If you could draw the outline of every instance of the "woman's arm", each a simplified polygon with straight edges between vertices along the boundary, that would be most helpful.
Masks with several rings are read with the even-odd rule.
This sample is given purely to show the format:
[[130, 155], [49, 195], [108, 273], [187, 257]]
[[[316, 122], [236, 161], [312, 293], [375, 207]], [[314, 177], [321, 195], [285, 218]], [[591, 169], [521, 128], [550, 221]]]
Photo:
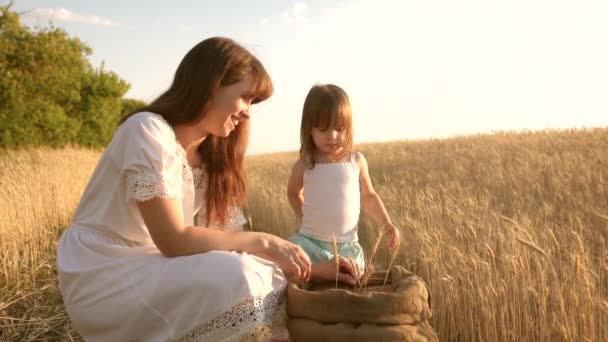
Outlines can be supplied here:
[[289, 203], [293, 210], [296, 215], [296, 219], [300, 220], [302, 216], [302, 207], [304, 199], [303, 196], [303, 177], [306, 166], [303, 160], [301, 159], [294, 164], [287, 188], [287, 192]]
[[245, 252], [255, 255], [259, 255], [277, 263], [284, 272], [288, 278], [295, 280], [307, 280], [310, 276], [310, 261], [306, 253], [298, 246], [273, 235], [259, 232], [225, 232], [217, 230], [191, 226], [185, 226], [177, 200], [171, 199], [156, 198], [136, 203], [154, 242], [164, 256], [173, 257], [202, 253], [214, 250]]
[[201, 253], [213, 250], [221, 250], [254, 253], [264, 250], [270, 242], [266, 237], [260, 234], [234, 234], [217, 230], [205, 229], [184, 225], [177, 200], [155, 198], [150, 200], [136, 203], [138, 207], [146, 225], [155, 244], [165, 256], [172, 257]]
[[356, 160], [360, 170], [360, 188], [361, 206], [365, 213], [369, 215], [373, 219], [375, 223], [383, 228], [385, 233], [388, 235], [388, 242], [391, 247], [393, 247], [397, 244], [400, 234], [397, 228], [393, 224], [379, 195], [376, 193], [371, 181], [369, 174], [367, 161], [361, 153], [356, 153]]

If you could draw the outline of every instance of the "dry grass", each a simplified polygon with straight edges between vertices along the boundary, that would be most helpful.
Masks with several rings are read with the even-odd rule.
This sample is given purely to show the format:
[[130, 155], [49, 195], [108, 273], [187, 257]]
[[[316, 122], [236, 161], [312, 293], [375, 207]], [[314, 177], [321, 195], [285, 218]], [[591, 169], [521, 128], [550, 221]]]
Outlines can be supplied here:
[[69, 340], [76, 339], [77, 335], [71, 329], [56, 286], [55, 257], [55, 248], [61, 228], [66, 226], [99, 156], [99, 152], [77, 149], [52, 150], [47, 148], [34, 150], [0, 151], [0, 258], [1, 262], [0, 275], [0, 340], [12, 341]]
[[[358, 146], [368, 159], [371, 176], [395, 223], [402, 228], [402, 242], [395, 261], [423, 277], [429, 285], [433, 296], [433, 325], [445, 341], [608, 341], [608, 129], [587, 130], [494, 135]], [[54, 251], [60, 228], [65, 226], [98, 157], [98, 153], [72, 149], [63, 151], [43, 150], [0, 153], [0, 259], [0, 340], [21, 341], [78, 339], [69, 324], [56, 289]], [[294, 153], [253, 156], [249, 161], [249, 214], [255, 227], [286, 237], [295, 232], [295, 220], [286, 198], [286, 185]], [[360, 240], [369, 255], [379, 234], [365, 218], [361, 223]], [[387, 268], [392, 256], [381, 247], [373, 261], [375, 269]]]

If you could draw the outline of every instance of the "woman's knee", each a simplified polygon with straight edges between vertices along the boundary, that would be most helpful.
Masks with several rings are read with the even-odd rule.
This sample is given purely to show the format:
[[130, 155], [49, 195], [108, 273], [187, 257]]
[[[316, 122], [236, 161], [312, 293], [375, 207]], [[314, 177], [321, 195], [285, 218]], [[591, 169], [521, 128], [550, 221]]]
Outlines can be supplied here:
[[246, 281], [246, 263], [242, 254], [234, 252], [213, 251], [211, 252], [205, 253], [206, 259], [202, 266], [214, 270], [214, 276], [205, 278], [203, 281], [207, 281], [220, 287], [228, 287], [232, 284], [241, 284]]

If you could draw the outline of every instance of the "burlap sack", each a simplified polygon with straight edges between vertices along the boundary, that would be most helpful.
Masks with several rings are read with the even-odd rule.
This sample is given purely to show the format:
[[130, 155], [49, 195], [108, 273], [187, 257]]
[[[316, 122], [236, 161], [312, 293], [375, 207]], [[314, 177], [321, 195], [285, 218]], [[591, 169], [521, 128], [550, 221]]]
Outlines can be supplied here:
[[398, 325], [386, 326], [367, 324], [358, 325], [345, 323], [329, 324], [323, 324], [312, 320], [302, 319], [289, 319], [288, 323], [290, 336], [290, 342], [354, 342], [367, 342], [371, 341], [382, 342], [395, 342], [400, 341], [417, 342], [438, 341], [436, 334], [427, 321], [414, 325]]
[[359, 291], [347, 288], [334, 289], [334, 284], [311, 285], [307, 284], [290, 284], [287, 293], [287, 303], [288, 325], [291, 341], [346, 341], [350, 342], [375, 340], [382, 341], [437, 341], [437, 337], [427, 320], [431, 318], [431, 300], [427, 286], [422, 279], [400, 266], [393, 266], [388, 276], [387, 288], [381, 288], [387, 272], [376, 272], [369, 278], [366, 289]]

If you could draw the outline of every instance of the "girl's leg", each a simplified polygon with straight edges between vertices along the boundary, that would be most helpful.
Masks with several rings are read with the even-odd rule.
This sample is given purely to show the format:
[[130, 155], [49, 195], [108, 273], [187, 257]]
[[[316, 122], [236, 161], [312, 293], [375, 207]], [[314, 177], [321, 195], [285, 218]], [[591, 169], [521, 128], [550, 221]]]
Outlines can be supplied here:
[[365, 258], [363, 249], [357, 240], [339, 245], [339, 251], [340, 255], [346, 258], [351, 258], [359, 268], [362, 275], [365, 271]]
[[296, 234], [288, 239], [293, 243], [299, 245], [308, 255], [312, 263], [318, 263], [323, 261], [332, 259], [333, 255], [331, 245], [331, 243], [326, 242], [315, 239], [305, 235], [300, 234]]

